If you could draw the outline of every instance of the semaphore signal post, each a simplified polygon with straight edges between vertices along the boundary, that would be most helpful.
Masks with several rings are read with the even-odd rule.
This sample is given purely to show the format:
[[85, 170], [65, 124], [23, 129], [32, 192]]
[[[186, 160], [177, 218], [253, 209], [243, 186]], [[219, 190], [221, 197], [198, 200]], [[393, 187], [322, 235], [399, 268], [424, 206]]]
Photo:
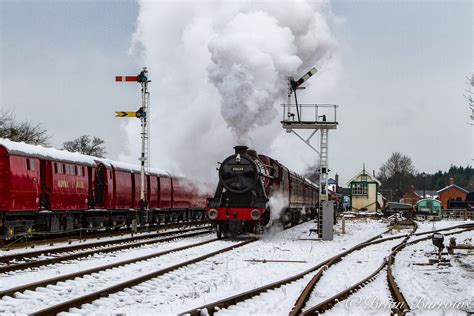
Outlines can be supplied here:
[[128, 118], [130, 117], [139, 118], [141, 122], [141, 155], [139, 159], [141, 167], [140, 188], [140, 224], [143, 225], [142, 221], [145, 208], [147, 204], [145, 192], [145, 171], [149, 172], [150, 147], [149, 144], [150, 139], [149, 135], [150, 131], [148, 122], [147, 121], [147, 117], [149, 114], [149, 106], [150, 94], [148, 90], [148, 83], [151, 82], [148, 78], [148, 71], [146, 67], [144, 67], [138, 76], [115, 76], [115, 82], [135, 82], [140, 83], [142, 95], [141, 106], [136, 112], [124, 111], [116, 111], [115, 117]]

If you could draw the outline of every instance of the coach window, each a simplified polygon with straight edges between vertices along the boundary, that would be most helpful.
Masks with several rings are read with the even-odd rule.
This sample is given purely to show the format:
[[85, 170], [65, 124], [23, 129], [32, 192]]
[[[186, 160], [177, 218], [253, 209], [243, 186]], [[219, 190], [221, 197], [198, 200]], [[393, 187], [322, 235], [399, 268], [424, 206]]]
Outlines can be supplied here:
[[77, 166], [75, 166], [76, 170], [76, 173], [78, 176], [82, 176], [81, 169], [81, 167]]
[[27, 158], [26, 161], [27, 170], [31, 170], [30, 167], [30, 159]]
[[58, 172], [58, 170], [57, 163], [54, 163], [54, 173], [57, 174]]
[[81, 169], [82, 176], [85, 176], [85, 172], [84, 167], [80, 167]]
[[35, 160], [30, 160], [30, 170], [33, 171], [35, 170]]
[[63, 174], [63, 164], [58, 164], [58, 174]]

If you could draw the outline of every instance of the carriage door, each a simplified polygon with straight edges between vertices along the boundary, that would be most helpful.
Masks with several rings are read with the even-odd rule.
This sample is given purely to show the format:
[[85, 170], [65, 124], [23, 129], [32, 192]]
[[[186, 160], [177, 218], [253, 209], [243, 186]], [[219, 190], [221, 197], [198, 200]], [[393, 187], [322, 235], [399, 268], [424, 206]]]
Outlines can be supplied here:
[[[40, 179], [36, 181], [36, 186], [40, 188], [39, 196], [40, 202], [40, 208], [50, 209], [50, 201], [51, 187], [50, 183], [52, 182], [53, 164], [55, 163], [44, 160], [40, 160]], [[50, 170], [47, 173], [47, 167]]]
[[106, 184], [107, 170], [103, 165], [99, 165], [96, 173], [95, 194], [95, 200], [96, 206], [101, 207], [105, 206], [104, 205], [104, 195], [106, 188]]

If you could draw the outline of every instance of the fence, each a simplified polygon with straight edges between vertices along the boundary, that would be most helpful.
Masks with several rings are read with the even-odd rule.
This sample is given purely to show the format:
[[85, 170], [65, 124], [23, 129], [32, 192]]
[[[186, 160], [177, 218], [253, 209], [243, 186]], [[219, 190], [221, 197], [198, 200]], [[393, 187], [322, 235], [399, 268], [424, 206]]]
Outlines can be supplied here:
[[470, 220], [474, 220], [474, 211], [471, 211], [467, 209], [442, 209], [441, 211], [444, 219], [449, 219]]

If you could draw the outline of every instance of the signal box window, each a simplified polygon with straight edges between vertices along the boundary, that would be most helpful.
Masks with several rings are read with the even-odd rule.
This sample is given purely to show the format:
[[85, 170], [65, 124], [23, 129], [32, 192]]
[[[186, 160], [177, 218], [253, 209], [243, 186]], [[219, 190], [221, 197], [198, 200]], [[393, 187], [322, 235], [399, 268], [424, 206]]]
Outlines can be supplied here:
[[366, 183], [357, 183], [356, 185], [355, 183], [352, 189], [352, 194], [355, 195], [367, 195], [368, 193], [368, 184]]

